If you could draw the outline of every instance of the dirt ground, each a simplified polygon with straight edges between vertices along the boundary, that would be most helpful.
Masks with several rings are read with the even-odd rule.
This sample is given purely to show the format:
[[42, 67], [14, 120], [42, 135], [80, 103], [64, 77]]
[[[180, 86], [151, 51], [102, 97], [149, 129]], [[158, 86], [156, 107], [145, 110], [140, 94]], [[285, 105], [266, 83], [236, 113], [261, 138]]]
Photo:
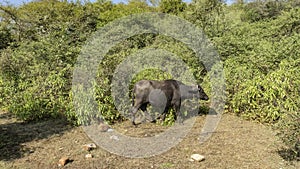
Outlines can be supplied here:
[[[93, 142], [85, 133], [81, 127], [73, 127], [69, 125], [63, 120], [51, 120], [35, 123], [23, 123], [17, 120], [11, 115], [4, 112], [0, 112], [0, 168], [7, 169], [15, 168], [26, 169], [38, 169], [42, 168], [49, 169], [57, 168], [82, 169], [142, 169], [154, 168], [163, 169], [180, 169], [184, 168], [189, 169], [201, 168], [210, 169], [240, 168], [263, 169], [293, 169], [300, 168], [299, 162], [294, 161], [292, 162], [284, 160], [279, 150], [282, 145], [276, 138], [275, 133], [271, 128], [260, 124], [243, 120], [238, 117], [227, 114], [223, 115], [217, 129], [209, 140], [200, 145], [197, 139], [205, 120], [205, 116], [198, 116], [193, 127], [186, 137], [177, 145], [169, 150], [159, 155], [147, 158], [130, 158], [116, 155], [104, 150], [100, 146], [89, 152], [83, 149], [83, 145]], [[129, 135], [139, 137], [156, 135], [155, 133], [164, 131], [167, 128], [151, 123], [144, 123], [134, 128], [128, 121], [112, 126], [113, 129], [125, 134], [130, 133]], [[205, 160], [200, 162], [190, 162], [190, 156], [195, 153], [200, 154], [205, 156]], [[63, 167], [58, 167], [58, 162], [60, 158], [66, 156], [71, 160]], [[85, 155], [91, 153], [94, 158], [86, 158]]]

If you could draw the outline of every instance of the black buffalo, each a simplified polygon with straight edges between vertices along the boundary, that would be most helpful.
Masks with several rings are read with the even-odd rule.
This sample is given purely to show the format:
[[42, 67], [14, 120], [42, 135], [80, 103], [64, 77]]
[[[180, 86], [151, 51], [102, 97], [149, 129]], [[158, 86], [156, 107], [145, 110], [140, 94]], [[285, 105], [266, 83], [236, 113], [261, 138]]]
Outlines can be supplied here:
[[186, 85], [179, 81], [175, 80], [165, 80], [161, 81], [149, 80], [141, 80], [134, 85], [132, 97], [132, 106], [131, 112], [133, 117], [132, 122], [135, 126], [135, 116], [138, 110], [140, 109], [148, 116], [147, 109], [147, 105], [150, 104], [154, 107], [160, 108], [163, 112], [163, 116], [162, 120], [164, 120], [167, 113], [170, 108], [174, 108], [175, 112], [175, 120], [180, 114], [180, 110], [181, 102], [185, 99], [197, 98], [203, 100], [208, 100], [209, 98], [202, 88], [199, 85], [191, 86]]

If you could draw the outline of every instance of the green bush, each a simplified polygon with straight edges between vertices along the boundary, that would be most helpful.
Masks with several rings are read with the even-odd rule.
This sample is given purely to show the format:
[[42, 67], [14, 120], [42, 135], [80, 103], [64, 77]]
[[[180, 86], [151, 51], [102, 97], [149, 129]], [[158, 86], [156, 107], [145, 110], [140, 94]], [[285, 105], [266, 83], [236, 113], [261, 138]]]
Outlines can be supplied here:
[[71, 112], [71, 108], [70, 104], [72, 104], [69, 94], [71, 86], [72, 58], [76, 53], [77, 47], [71, 47], [67, 50], [64, 50], [64, 47], [61, 42], [54, 38], [52, 42], [46, 41], [25, 43], [13, 51], [9, 49], [2, 51], [0, 60], [1, 66], [0, 70], [1, 74], [1, 86], [4, 87], [0, 89], [3, 96], [3, 101], [1, 104], [9, 111], [15, 114], [20, 118], [27, 121], [36, 120], [45, 118], [62, 116]]
[[68, 79], [65, 78], [69, 70], [66, 68], [59, 72], [53, 71], [49, 72], [48, 76], [46, 77], [39, 76], [39, 77], [32, 79], [27, 79], [19, 83], [18, 86], [19, 91], [15, 93], [12, 99], [14, 102], [10, 104], [8, 110], [16, 115], [23, 120], [28, 121], [36, 120], [51, 117], [55, 118], [63, 116], [71, 112], [71, 106], [72, 103], [68, 93], [70, 85]]
[[[242, 91], [243, 87], [242, 87], [245, 82], [250, 81], [256, 77], [262, 75], [262, 74], [255, 66], [255, 65], [248, 63], [244, 63], [235, 58], [230, 58], [225, 61], [224, 66], [226, 77], [227, 100], [230, 101], [235, 97], [235, 95]], [[229, 102], [226, 103], [230, 106], [229, 107], [228, 111], [233, 111], [234, 108], [233, 108]]]
[[278, 124], [276, 124], [276, 128], [278, 131], [277, 135], [285, 144], [290, 153], [288, 155], [287, 153], [287, 158], [291, 160], [296, 159], [300, 160], [300, 115], [299, 111], [297, 112], [290, 112], [284, 115]]
[[0, 65], [0, 81], [1, 109], [5, 109], [15, 114], [20, 118], [27, 121], [36, 120], [51, 117], [55, 118], [65, 116], [72, 122], [77, 123], [75, 113], [73, 109], [72, 94], [70, 92], [73, 66], [80, 52], [81, 46], [92, 32], [96, 30], [98, 11], [103, 11], [107, 10], [105, 4], [97, 3], [93, 5], [90, 3], [83, 4], [58, 1], [38, 1], [25, 4], [17, 8], [9, 6], [1, 6], [1, 22], [1, 30], [7, 30], [2, 28], [10, 28], [9, 30], [1, 32], [1, 36], [10, 37], [14, 43], [8, 44], [9, 46], [1, 50]]
[[5, 25], [1, 26], [0, 24], [0, 40], [1, 38], [0, 46], [0, 50], [7, 48], [10, 44], [11, 43], [13, 42], [13, 39], [11, 34], [8, 28], [7, 27], [9, 26], [3, 26]]
[[280, 15], [281, 11], [285, 8], [283, 3], [278, 1], [270, 1], [266, 0], [268, 1], [258, 1], [247, 3], [244, 7], [244, 12], [242, 16], [242, 20], [245, 21], [255, 22], [258, 21], [268, 19], [273, 19]]
[[187, 5], [185, 4], [187, 3], [183, 3], [182, 0], [162, 0], [159, 5], [159, 8], [161, 12], [170, 14], [177, 15], [180, 13], [182, 13], [185, 9]]
[[300, 91], [299, 87], [300, 83], [300, 73], [299, 69], [300, 63], [300, 59], [295, 60], [291, 59], [286, 59], [281, 62], [278, 70], [272, 72], [266, 75], [259, 75], [255, 76], [252, 80], [248, 80], [241, 84], [240, 90], [236, 93], [232, 99], [231, 103], [233, 107], [233, 111], [238, 114], [248, 118], [262, 122], [270, 123], [278, 121], [282, 116], [288, 112], [299, 111], [300, 106], [298, 101]]

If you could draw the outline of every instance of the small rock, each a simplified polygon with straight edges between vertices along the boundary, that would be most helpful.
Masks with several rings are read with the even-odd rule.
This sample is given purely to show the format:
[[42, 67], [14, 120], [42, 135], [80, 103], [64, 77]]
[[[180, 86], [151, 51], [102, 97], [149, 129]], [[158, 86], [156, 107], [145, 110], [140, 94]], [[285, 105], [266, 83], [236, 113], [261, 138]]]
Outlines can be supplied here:
[[199, 154], [192, 154], [190, 160], [188, 161], [198, 161], [199, 162], [205, 160], [205, 157]]
[[113, 132], [114, 130], [110, 128], [106, 131], [109, 132]]
[[67, 157], [63, 157], [59, 160], [58, 165], [59, 167], [64, 166], [69, 162], [69, 158]]
[[104, 132], [108, 131], [109, 127], [109, 126], [103, 123], [102, 122], [99, 126], [99, 128], [100, 132]]
[[110, 135], [110, 139], [114, 140], [119, 141], [119, 137], [115, 135], [112, 135], [111, 137]]
[[93, 158], [93, 155], [91, 154], [87, 154], [86, 153], [85, 158]]
[[84, 150], [89, 151], [96, 148], [97, 147], [96, 144], [92, 143], [88, 144], [83, 145]]
[[194, 161], [191, 157], [189, 160], [190, 162], [194, 162], [195, 160]]

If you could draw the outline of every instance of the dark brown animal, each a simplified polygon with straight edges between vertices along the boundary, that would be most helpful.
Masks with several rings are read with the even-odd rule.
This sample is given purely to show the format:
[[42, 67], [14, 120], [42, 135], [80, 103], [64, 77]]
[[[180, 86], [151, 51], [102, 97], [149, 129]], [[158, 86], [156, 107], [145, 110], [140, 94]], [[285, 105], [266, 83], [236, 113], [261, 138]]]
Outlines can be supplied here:
[[140, 108], [149, 118], [151, 118], [147, 112], [147, 105], [150, 104], [154, 107], [161, 109], [158, 111], [163, 113], [163, 117], [162, 120], [164, 120], [167, 113], [170, 108], [174, 108], [175, 112], [175, 120], [181, 115], [180, 110], [181, 102], [185, 99], [197, 98], [203, 100], [208, 100], [209, 98], [202, 88], [198, 85], [194, 86], [190, 86], [186, 85], [179, 81], [175, 80], [165, 80], [161, 81], [149, 80], [141, 80], [134, 85], [133, 91], [132, 106], [131, 113], [133, 117], [132, 122], [135, 126], [135, 115]]

